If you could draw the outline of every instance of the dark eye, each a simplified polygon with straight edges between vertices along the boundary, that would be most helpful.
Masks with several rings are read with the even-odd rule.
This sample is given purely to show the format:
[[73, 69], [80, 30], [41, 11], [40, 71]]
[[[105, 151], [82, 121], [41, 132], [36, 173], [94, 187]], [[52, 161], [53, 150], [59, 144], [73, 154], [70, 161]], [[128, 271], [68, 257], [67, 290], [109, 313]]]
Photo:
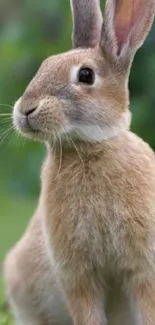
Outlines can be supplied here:
[[92, 85], [94, 82], [95, 78], [93, 70], [89, 68], [81, 68], [79, 72], [78, 79], [79, 82], [89, 84], [87, 85]]

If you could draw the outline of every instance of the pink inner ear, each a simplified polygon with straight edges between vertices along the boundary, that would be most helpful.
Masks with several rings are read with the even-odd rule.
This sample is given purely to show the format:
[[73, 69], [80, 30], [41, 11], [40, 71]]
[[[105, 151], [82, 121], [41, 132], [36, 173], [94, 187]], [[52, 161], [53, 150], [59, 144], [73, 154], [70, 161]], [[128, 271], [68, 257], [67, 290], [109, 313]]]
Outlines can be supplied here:
[[115, 30], [118, 48], [118, 50], [117, 54], [119, 55], [129, 36], [136, 23], [137, 20], [139, 20], [139, 17], [141, 6], [143, 6], [143, 2], [148, 0], [116, 0], [115, 17]]

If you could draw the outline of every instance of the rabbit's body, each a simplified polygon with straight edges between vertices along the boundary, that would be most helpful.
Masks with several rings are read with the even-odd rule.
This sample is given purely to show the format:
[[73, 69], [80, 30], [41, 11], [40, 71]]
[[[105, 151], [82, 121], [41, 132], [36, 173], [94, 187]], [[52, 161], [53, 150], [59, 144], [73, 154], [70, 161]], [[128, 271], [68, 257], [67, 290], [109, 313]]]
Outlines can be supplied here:
[[62, 325], [71, 324], [62, 291], [57, 282], [57, 280], [52, 273], [51, 263], [47, 256], [47, 254], [43, 236], [42, 222], [39, 210], [35, 213], [26, 232], [22, 238], [9, 254], [4, 265], [5, 273], [5, 279], [7, 283], [7, 295], [16, 317], [17, 324], [22, 325], [51, 325], [55, 324]]
[[[34, 216], [25, 234], [15, 247], [9, 253], [5, 262], [5, 276], [7, 295], [12, 309], [16, 318], [17, 325], [67, 325], [72, 324], [61, 287], [59, 284], [59, 278], [55, 271], [55, 264], [52, 265], [47, 253], [46, 246], [43, 234], [42, 219], [39, 210]], [[129, 300], [126, 293], [120, 288], [120, 284], [111, 279], [106, 289], [107, 293], [107, 303], [108, 325], [132, 325], [132, 321], [131, 312], [129, 306]]]
[[[5, 264], [5, 274], [8, 296], [17, 319], [21, 313], [19, 325], [43, 325], [68, 324], [70, 315], [74, 325], [155, 325], [155, 159], [153, 151], [139, 138], [129, 131], [130, 125], [128, 82], [129, 72], [134, 55], [145, 39], [152, 25], [155, 9], [155, 0], [121, 0], [107, 0], [103, 25], [98, 0], [71, 0], [74, 21], [73, 40], [74, 50], [47, 59], [14, 107], [14, 126], [23, 134], [46, 143], [48, 152], [42, 173], [42, 189], [39, 204], [39, 210], [25, 236], [8, 258]], [[20, 283], [8, 273], [13, 260], [15, 274], [20, 274]], [[19, 297], [15, 288], [19, 285]], [[58, 297], [64, 298], [65, 304], [61, 301]], [[26, 316], [22, 317], [21, 309]], [[56, 321], [54, 314], [58, 316]]]
[[[88, 292], [91, 287], [98, 288], [101, 295], [104, 293], [103, 301], [105, 302], [108, 325], [133, 325], [133, 318], [137, 316], [136, 298], [130, 291], [130, 285], [137, 291], [141, 285], [141, 280], [148, 283], [155, 271], [155, 252], [152, 244], [155, 233], [155, 213], [154, 209], [155, 193], [155, 161], [154, 154], [147, 144], [128, 130], [121, 135], [97, 146], [90, 145], [79, 148], [79, 157], [76, 152], [70, 154], [67, 147], [62, 154], [61, 170], [59, 166], [59, 155], [49, 152], [42, 172], [43, 188], [40, 202], [40, 206], [24, 236], [11, 253], [6, 261], [6, 281], [8, 285], [8, 294], [11, 298], [10, 302], [15, 311], [19, 324], [27, 325], [58, 324], [62, 325], [71, 323], [61, 288], [59, 284], [60, 278], [67, 288], [72, 285], [73, 292], [76, 284], [85, 286]], [[50, 238], [53, 260], [48, 253], [44, 235], [42, 220], [46, 215], [47, 228], [53, 230]], [[148, 206], [143, 206], [147, 195]], [[152, 187], [148, 181], [151, 177]], [[113, 180], [113, 186], [111, 191], [111, 180]], [[21, 307], [16, 309], [16, 304]], [[136, 305], [135, 313], [132, 312]], [[14, 273], [10, 272], [13, 267]], [[129, 210], [125, 209], [129, 205]]]
[[[65, 282], [70, 281], [77, 273], [77, 280], [86, 275], [89, 287], [90, 278], [99, 279], [99, 288], [102, 282], [107, 283], [108, 278], [118, 275], [119, 280], [132, 279], [132, 273], [138, 276], [138, 271], [149, 279], [149, 268], [151, 276], [155, 271], [155, 248], [152, 244], [155, 233], [155, 157], [149, 146], [131, 132], [125, 132], [116, 138], [104, 142], [99, 145], [84, 145], [78, 148], [79, 154], [63, 148], [61, 160], [61, 169], [59, 169], [59, 155], [53, 156], [52, 152], [49, 153], [43, 169], [41, 202], [45, 213], [46, 225], [48, 230], [54, 264]], [[144, 268], [147, 264], [146, 274]]]
[[125, 132], [116, 138], [105, 142], [97, 146], [89, 145], [79, 149], [80, 158], [76, 153], [62, 152], [61, 170], [58, 171], [59, 159], [49, 154], [43, 170], [43, 182], [42, 203], [45, 210], [46, 226], [48, 230], [50, 247], [52, 254], [54, 267], [66, 291], [70, 288], [69, 295], [79, 290], [85, 290], [89, 293], [92, 300], [92, 311], [93, 309], [93, 300], [95, 293], [104, 298], [106, 303], [107, 294], [111, 281], [118, 283], [131, 302], [131, 305], [136, 306], [136, 296], [143, 285], [152, 289], [152, 281], [155, 271], [155, 249], [153, 243], [155, 235], [155, 159], [154, 154], [147, 144], [130, 132]]

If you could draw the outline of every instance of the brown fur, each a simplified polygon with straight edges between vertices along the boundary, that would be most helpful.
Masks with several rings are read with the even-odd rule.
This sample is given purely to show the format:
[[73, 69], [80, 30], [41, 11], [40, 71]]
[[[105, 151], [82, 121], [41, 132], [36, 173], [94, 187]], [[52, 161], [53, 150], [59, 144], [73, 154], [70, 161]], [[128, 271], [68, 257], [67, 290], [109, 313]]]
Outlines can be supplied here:
[[99, 1], [101, 0], [84, 0], [86, 1], [80, 0], [71, 0], [71, 5], [73, 17], [73, 23], [74, 27], [73, 32], [73, 47], [75, 48], [82, 47], [87, 48], [96, 46], [99, 42], [100, 38], [102, 23], [102, 16], [101, 11], [99, 5]]
[[[90, 27], [85, 30], [88, 34], [85, 45], [83, 35], [80, 31], [80, 21], [84, 25], [83, 15], [93, 28], [95, 16], [97, 21], [100, 10], [95, 0], [89, 3], [92, 7], [88, 8], [88, 0], [82, 2], [72, 1], [74, 18], [74, 41], [78, 48], [81, 42], [82, 47], [45, 60], [38, 72], [14, 108], [14, 125], [22, 134], [47, 143], [47, 155], [42, 172], [42, 188], [38, 208], [24, 236], [6, 258], [4, 272], [7, 294], [18, 325], [62, 325], [72, 323], [76, 325], [155, 325], [155, 248], [154, 244], [155, 232], [155, 157], [150, 147], [129, 130], [130, 122], [128, 84], [129, 69], [135, 52], [143, 42], [147, 35], [153, 20], [155, 1], [149, 0], [140, 10], [138, 5], [133, 8], [125, 5], [125, 0], [107, 0], [105, 16], [100, 39], [95, 47], [83, 49], [94, 44], [94, 33], [90, 34]], [[94, 83], [90, 85], [79, 82], [78, 76], [82, 67], [90, 67], [94, 72]], [[134, 26], [122, 15], [122, 8], [127, 8]], [[119, 42], [121, 24], [125, 24], [123, 36]], [[116, 17], [120, 17], [119, 24]]]

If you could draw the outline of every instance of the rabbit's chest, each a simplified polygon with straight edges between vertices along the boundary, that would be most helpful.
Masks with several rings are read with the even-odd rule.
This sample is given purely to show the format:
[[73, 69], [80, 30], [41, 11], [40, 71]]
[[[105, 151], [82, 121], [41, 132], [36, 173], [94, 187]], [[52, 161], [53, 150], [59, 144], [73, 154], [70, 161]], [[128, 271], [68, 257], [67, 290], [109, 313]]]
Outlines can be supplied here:
[[94, 192], [81, 197], [78, 196], [77, 190], [72, 188], [68, 196], [64, 191], [61, 199], [57, 201], [58, 196], [53, 197], [52, 203], [55, 203], [48, 212], [49, 218], [47, 218], [47, 226], [50, 231], [50, 242], [51, 244], [53, 257], [57, 265], [62, 266], [67, 269], [70, 264], [74, 273], [79, 267], [82, 273], [82, 269], [93, 269], [97, 267], [102, 270], [111, 265], [116, 258], [116, 254], [120, 256], [120, 250], [125, 246], [124, 237], [122, 231], [122, 224], [121, 217], [115, 213], [112, 207], [112, 203], [105, 197], [103, 201], [103, 195], [94, 188]]
[[54, 263], [65, 270], [69, 268], [72, 273], [83, 273], [87, 270], [99, 269], [103, 271], [109, 269], [116, 273], [116, 269], [129, 271], [133, 268], [143, 263], [152, 252], [148, 251], [148, 239], [150, 228], [148, 222], [148, 215], [150, 208], [150, 202], [146, 201], [144, 207], [144, 195], [141, 194], [143, 187], [135, 186], [132, 179], [127, 179], [125, 173], [116, 173], [115, 168], [113, 173], [108, 171], [99, 173], [92, 172], [85, 178], [79, 169], [71, 173], [69, 179], [68, 170], [66, 175], [59, 176], [57, 182], [51, 186], [45, 187], [44, 203], [46, 219], [46, 229], [48, 229], [50, 248], [51, 249]]

